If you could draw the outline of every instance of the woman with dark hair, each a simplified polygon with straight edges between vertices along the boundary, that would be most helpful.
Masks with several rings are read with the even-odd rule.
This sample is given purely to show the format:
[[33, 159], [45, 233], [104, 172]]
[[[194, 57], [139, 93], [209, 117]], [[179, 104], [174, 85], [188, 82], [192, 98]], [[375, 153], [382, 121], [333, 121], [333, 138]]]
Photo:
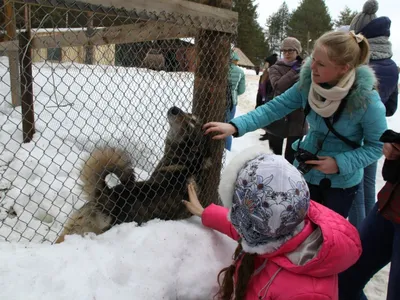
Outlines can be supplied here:
[[[260, 76], [259, 87], [256, 100], [256, 108], [261, 105], [262, 105], [274, 98], [274, 92], [271, 83], [269, 79], [269, 68], [275, 64], [278, 58], [278, 54], [272, 54], [265, 59], [264, 71], [262, 75]], [[269, 139], [268, 138], [268, 132], [266, 131], [262, 136], [260, 139], [261, 141]]]

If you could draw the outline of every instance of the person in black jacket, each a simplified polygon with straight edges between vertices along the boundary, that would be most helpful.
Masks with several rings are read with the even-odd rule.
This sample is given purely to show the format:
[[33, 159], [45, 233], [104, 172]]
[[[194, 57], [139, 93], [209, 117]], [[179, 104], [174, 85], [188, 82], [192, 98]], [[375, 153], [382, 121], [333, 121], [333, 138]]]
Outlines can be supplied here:
[[363, 292], [364, 287], [373, 276], [381, 269], [389, 263], [391, 263], [387, 295], [386, 300], [396, 300], [400, 299], [400, 192], [400, 134], [389, 130], [382, 135], [381, 140], [384, 144], [383, 152], [386, 159], [382, 171], [382, 176], [386, 182], [384, 186], [378, 194], [378, 201], [368, 215], [361, 224], [359, 229], [363, 252], [357, 263], [344, 272], [339, 275], [339, 300], [363, 300], [367, 299]]
[[[377, 90], [383, 103], [386, 108], [386, 116], [389, 117], [393, 115], [397, 109], [398, 97], [398, 84], [399, 76], [397, 64], [391, 58], [393, 54], [391, 42], [389, 41], [391, 25], [391, 21], [387, 16], [378, 17], [375, 15], [378, 10], [378, 2], [375, 0], [368, 0], [365, 3], [362, 11], [353, 18], [349, 29], [355, 31], [355, 33], [360, 33], [366, 37], [370, 46], [370, 53], [369, 66], [372, 67], [378, 80], [378, 86]], [[364, 177], [360, 188], [349, 212], [349, 220], [354, 226], [359, 227], [362, 221], [372, 209], [376, 201], [375, 181], [377, 170], [377, 161], [364, 168]]]
[[[271, 83], [269, 79], [269, 75], [268, 71], [269, 67], [270, 67], [275, 64], [278, 58], [278, 54], [272, 54], [265, 59], [265, 66], [263, 74], [260, 77], [259, 83], [259, 87], [256, 100], [256, 108], [261, 105], [262, 105], [272, 99], [274, 95], [274, 92]], [[269, 139], [268, 138], [268, 133], [266, 132], [260, 139], [261, 141]]]

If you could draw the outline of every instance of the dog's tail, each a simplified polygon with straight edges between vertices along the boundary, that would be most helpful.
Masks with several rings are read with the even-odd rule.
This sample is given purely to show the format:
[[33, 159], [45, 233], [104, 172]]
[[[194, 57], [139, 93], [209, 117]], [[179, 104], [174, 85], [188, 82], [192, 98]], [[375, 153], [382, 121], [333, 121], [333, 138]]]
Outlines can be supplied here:
[[106, 182], [106, 176], [110, 174], [115, 174], [122, 183], [135, 180], [133, 167], [129, 156], [123, 149], [109, 148], [100, 148], [94, 150], [84, 165], [82, 169], [80, 178], [83, 183], [83, 191], [88, 201], [102, 202], [100, 200], [108, 197], [103, 197], [109, 194], [109, 188]]
[[73, 213], [66, 223], [63, 230], [56, 243], [60, 243], [64, 241], [65, 235], [74, 234], [83, 234], [87, 232], [93, 232], [96, 234], [101, 234], [110, 228], [112, 220], [109, 213], [105, 213], [103, 209], [112, 209], [115, 205], [108, 196], [111, 191], [106, 182], [107, 175], [111, 174], [115, 174], [122, 183], [125, 184], [135, 180], [133, 168], [129, 155], [121, 149], [109, 148], [100, 148], [94, 150], [83, 166], [80, 177], [83, 183], [83, 190], [88, 202], [77, 211]]

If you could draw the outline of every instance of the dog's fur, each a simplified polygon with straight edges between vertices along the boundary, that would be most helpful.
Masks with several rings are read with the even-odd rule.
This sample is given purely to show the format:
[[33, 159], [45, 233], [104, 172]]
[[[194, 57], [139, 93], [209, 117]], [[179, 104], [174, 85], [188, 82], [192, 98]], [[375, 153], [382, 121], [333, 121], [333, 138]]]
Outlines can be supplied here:
[[[194, 179], [197, 185], [201, 185], [203, 171], [212, 165], [206, 144], [208, 137], [202, 132], [202, 124], [196, 116], [184, 112], [178, 108], [172, 107], [168, 112], [168, 119], [170, 126], [165, 143], [164, 155], [148, 180], [140, 182], [135, 180], [133, 167], [128, 155], [123, 150], [110, 148], [96, 149], [85, 163], [81, 173], [81, 179], [83, 183], [83, 191], [87, 199], [87, 203], [72, 215], [65, 225], [62, 234], [55, 243], [64, 242], [64, 236], [71, 234], [83, 234], [89, 232], [100, 234], [117, 224], [134, 221], [140, 224], [154, 218], [159, 218], [165, 220], [173, 220], [185, 218], [190, 215], [182, 203], [181, 199], [187, 199], [187, 184]], [[106, 176], [112, 173], [120, 179], [120, 184], [110, 188], [106, 182]]]

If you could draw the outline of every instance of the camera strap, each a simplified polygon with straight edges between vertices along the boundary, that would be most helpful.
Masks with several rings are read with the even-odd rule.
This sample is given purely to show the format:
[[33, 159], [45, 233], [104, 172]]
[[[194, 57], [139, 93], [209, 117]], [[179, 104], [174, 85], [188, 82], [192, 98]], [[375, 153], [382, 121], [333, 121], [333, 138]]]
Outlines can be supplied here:
[[[354, 149], [360, 148], [362, 146], [357, 143], [345, 137], [339, 133], [334, 129], [333, 124], [337, 122], [338, 121], [346, 106], [348, 97], [351, 93], [351, 92], [354, 88], [353, 86], [349, 91], [348, 95], [342, 100], [337, 110], [332, 117], [328, 118], [323, 118], [323, 119], [325, 123], [328, 128], [328, 135], [330, 131], [331, 132], [339, 139]], [[304, 117], [303, 128], [307, 117], [311, 110], [311, 107], [307, 100], [304, 110]], [[299, 140], [298, 147], [299, 149], [300, 147], [300, 142]], [[325, 138], [327, 137], [326, 135]]]
[[333, 125], [330, 121], [329, 118], [324, 118], [324, 121], [329, 130], [339, 139], [354, 149], [360, 148], [362, 146], [357, 143], [345, 137], [340, 134], [334, 129]]

